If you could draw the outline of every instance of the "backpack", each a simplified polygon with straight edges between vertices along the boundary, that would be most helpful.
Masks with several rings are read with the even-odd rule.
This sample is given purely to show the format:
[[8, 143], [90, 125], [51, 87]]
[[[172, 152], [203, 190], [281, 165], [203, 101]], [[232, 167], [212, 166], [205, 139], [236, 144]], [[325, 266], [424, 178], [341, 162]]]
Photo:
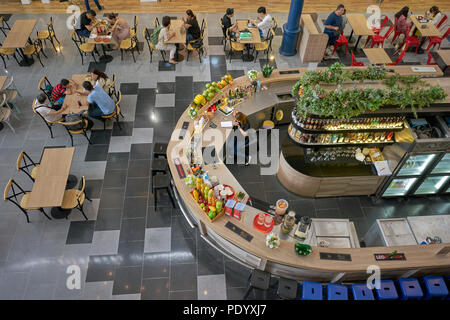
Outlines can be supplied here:
[[152, 44], [156, 46], [159, 40], [159, 34], [162, 28], [164, 28], [161, 26], [157, 26], [153, 31], [150, 37], [150, 40]]
[[[72, 114], [67, 114], [65, 117], [65, 122], [69, 123], [74, 122], [76, 122], [84, 119], [82, 115], [80, 113], [76, 114], [70, 113]], [[83, 129], [84, 125], [84, 121], [81, 122], [81, 123], [69, 126], [68, 127], [69, 130], [79, 130]]]

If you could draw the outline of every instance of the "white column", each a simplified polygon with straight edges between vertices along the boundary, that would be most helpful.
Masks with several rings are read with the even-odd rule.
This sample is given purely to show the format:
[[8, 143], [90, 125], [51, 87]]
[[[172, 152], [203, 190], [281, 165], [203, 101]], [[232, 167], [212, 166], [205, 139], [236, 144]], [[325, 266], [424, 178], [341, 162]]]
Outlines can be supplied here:
[[49, 4], [50, 2], [50, 0], [41, 0], [41, 2], [45, 4]]
[[21, 3], [25, 5], [31, 4], [31, 0], [21, 0]]

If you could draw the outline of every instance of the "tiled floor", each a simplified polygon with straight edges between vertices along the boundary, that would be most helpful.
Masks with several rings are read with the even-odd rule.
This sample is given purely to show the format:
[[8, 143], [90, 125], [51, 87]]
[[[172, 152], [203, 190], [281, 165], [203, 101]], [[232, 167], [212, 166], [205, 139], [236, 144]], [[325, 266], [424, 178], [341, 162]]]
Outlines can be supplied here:
[[[103, 131], [103, 124], [96, 122], [90, 137], [93, 145], [89, 145], [83, 136], [74, 137], [75, 153], [70, 173], [80, 178], [86, 176], [86, 194], [94, 201], [85, 203], [87, 222], [77, 210], [73, 210], [68, 219], [49, 221], [38, 212], [31, 213], [31, 223], [27, 224], [24, 216], [10, 203], [0, 202], [0, 299], [240, 299], [244, 293], [250, 271], [213, 250], [201, 239], [197, 230], [190, 229], [179, 209], [172, 208], [166, 195], [158, 202], [161, 206], [155, 211], [150, 185], [150, 163], [152, 146], [155, 141], [167, 141], [178, 118], [195, 94], [203, 90], [205, 82], [216, 80], [228, 72], [235, 77], [243, 75], [250, 69], [258, 70], [268, 61], [261, 55], [257, 62], [243, 62], [238, 55], [230, 63], [224, 54], [217, 14], [198, 14], [199, 19], [208, 19], [207, 55], [200, 64], [196, 56], [175, 66], [167, 66], [156, 53], [150, 65], [148, 50], [138, 55], [136, 64], [128, 54], [121, 60], [118, 52], [112, 52], [114, 60], [107, 64], [94, 64], [88, 56], [83, 67], [80, 57], [69, 37], [69, 32], [65, 25], [66, 15], [54, 15], [56, 33], [62, 44], [61, 53], [57, 53], [47, 44], [45, 51], [49, 58], [43, 59], [44, 69], [37, 63], [29, 67], [19, 67], [13, 59], [7, 60], [7, 71], [2, 69], [1, 75], [13, 75], [16, 84], [22, 95], [14, 104], [21, 110], [20, 120], [10, 119], [16, 134], [5, 128], [0, 133], [0, 186], [4, 186], [11, 176], [26, 189], [31, 189], [31, 179], [15, 171], [15, 162], [19, 153], [24, 148], [33, 159], [39, 159], [44, 146], [70, 146], [70, 140], [63, 128], [55, 127], [53, 140], [41, 119], [33, 115], [30, 105], [37, 92], [38, 81], [45, 74], [54, 85], [63, 77], [89, 70], [95, 66], [110, 75], [116, 73], [123, 96], [121, 105], [124, 118], [121, 131], [116, 124], [107, 124], [107, 130]], [[261, 200], [272, 201], [282, 196], [290, 200], [294, 209], [306, 212], [313, 217], [348, 217], [355, 221], [358, 233], [362, 235], [376, 218], [396, 216], [450, 213], [449, 198], [413, 199], [408, 201], [384, 200], [376, 204], [365, 198], [302, 199], [284, 191], [274, 176], [260, 176], [256, 174], [257, 166], [230, 169], [243, 178], [242, 185], [251, 193], [258, 188]], [[281, 30], [277, 30], [273, 45], [274, 65], [283, 68], [300, 66], [298, 56], [286, 57], [280, 56], [277, 49], [281, 42]], [[66, 285], [68, 266], [77, 266], [81, 276], [81, 289], [69, 290]], [[51, 16], [42, 14], [38, 16], [20, 14], [9, 17], [11, 26], [16, 19], [38, 18], [37, 29], [43, 29]], [[141, 26], [151, 27], [154, 14], [139, 14]], [[404, 60], [423, 63], [426, 58], [409, 53]], [[336, 56], [349, 65], [349, 56], [339, 51]], [[287, 15], [276, 13], [278, 21], [285, 21]], [[249, 14], [239, 13], [236, 18], [245, 18]], [[132, 21], [132, 15], [124, 15], [125, 19]]]

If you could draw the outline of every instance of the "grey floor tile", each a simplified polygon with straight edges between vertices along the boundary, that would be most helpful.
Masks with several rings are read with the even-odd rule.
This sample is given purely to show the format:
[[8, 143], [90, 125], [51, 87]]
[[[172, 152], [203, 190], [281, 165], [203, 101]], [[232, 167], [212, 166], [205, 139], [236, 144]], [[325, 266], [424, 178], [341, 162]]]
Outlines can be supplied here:
[[143, 275], [143, 279], [150, 278], [160, 278], [169, 277], [170, 265], [170, 252], [159, 252], [157, 253], [145, 253], [144, 256]]
[[121, 230], [120, 229], [122, 218], [122, 209], [99, 209], [99, 210], [95, 226], [95, 231], [117, 230]]
[[87, 300], [109, 300], [113, 297], [112, 296], [113, 281], [102, 281], [98, 282], [91, 282], [85, 283], [83, 292], [82, 299]]
[[24, 296], [28, 279], [29, 273], [19, 273], [15, 272], [13, 273], [3, 273], [0, 277], [0, 288], [2, 288], [0, 291], [0, 299], [5, 300], [13, 300], [22, 299]]
[[120, 232], [120, 237], [119, 241], [121, 242], [140, 241], [144, 241], [146, 231], [145, 230], [145, 218], [136, 218], [134, 219], [123, 219]]
[[113, 255], [118, 253], [119, 242], [120, 232], [119, 230], [111, 230], [109, 231], [94, 231], [91, 249], [90, 255]]
[[108, 152], [111, 153], [120, 152], [124, 152], [129, 153], [131, 148], [132, 138], [131, 136], [112, 136], [111, 139]]
[[120, 257], [117, 255], [97, 255], [89, 257], [89, 263], [87, 269], [86, 282], [111, 281], [115, 279], [115, 272], [119, 265], [120, 265], [121, 261]]
[[139, 144], [144, 143], [142, 144], [152, 143], [153, 141], [153, 129], [151, 128], [137, 128], [133, 129], [132, 139], [132, 143], [135, 144]]
[[145, 243], [144, 252], [147, 253], [163, 252], [167, 252], [171, 251], [171, 228], [149, 228], [145, 230]]
[[126, 197], [125, 199], [123, 213], [124, 213], [123, 217], [124, 219], [133, 218], [142, 218], [146, 217], [147, 211], [147, 206], [148, 198], [146, 197]]
[[120, 266], [123, 267], [128, 266], [126, 267], [135, 266], [142, 266], [143, 260], [144, 245], [144, 241], [134, 241], [130, 242], [119, 242], [118, 256], [120, 260]]
[[52, 300], [54, 295], [56, 284], [40, 284], [36, 285], [33, 285], [28, 287], [24, 297], [25, 300]]
[[198, 282], [197, 286], [198, 294], [198, 300], [226, 300], [226, 292], [225, 277], [224, 273], [219, 275], [210, 275], [198, 276]]
[[191, 290], [186, 290], [184, 291], [170, 291], [169, 294], [169, 300], [197, 300], [197, 291]]

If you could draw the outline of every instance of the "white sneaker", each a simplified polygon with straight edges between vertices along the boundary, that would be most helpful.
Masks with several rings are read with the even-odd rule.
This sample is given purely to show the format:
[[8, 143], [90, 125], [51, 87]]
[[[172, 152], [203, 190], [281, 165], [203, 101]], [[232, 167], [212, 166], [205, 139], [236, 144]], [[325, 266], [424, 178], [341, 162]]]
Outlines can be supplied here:
[[250, 164], [251, 160], [251, 156], [249, 156], [247, 161], [245, 162], [245, 166], [248, 166]]

